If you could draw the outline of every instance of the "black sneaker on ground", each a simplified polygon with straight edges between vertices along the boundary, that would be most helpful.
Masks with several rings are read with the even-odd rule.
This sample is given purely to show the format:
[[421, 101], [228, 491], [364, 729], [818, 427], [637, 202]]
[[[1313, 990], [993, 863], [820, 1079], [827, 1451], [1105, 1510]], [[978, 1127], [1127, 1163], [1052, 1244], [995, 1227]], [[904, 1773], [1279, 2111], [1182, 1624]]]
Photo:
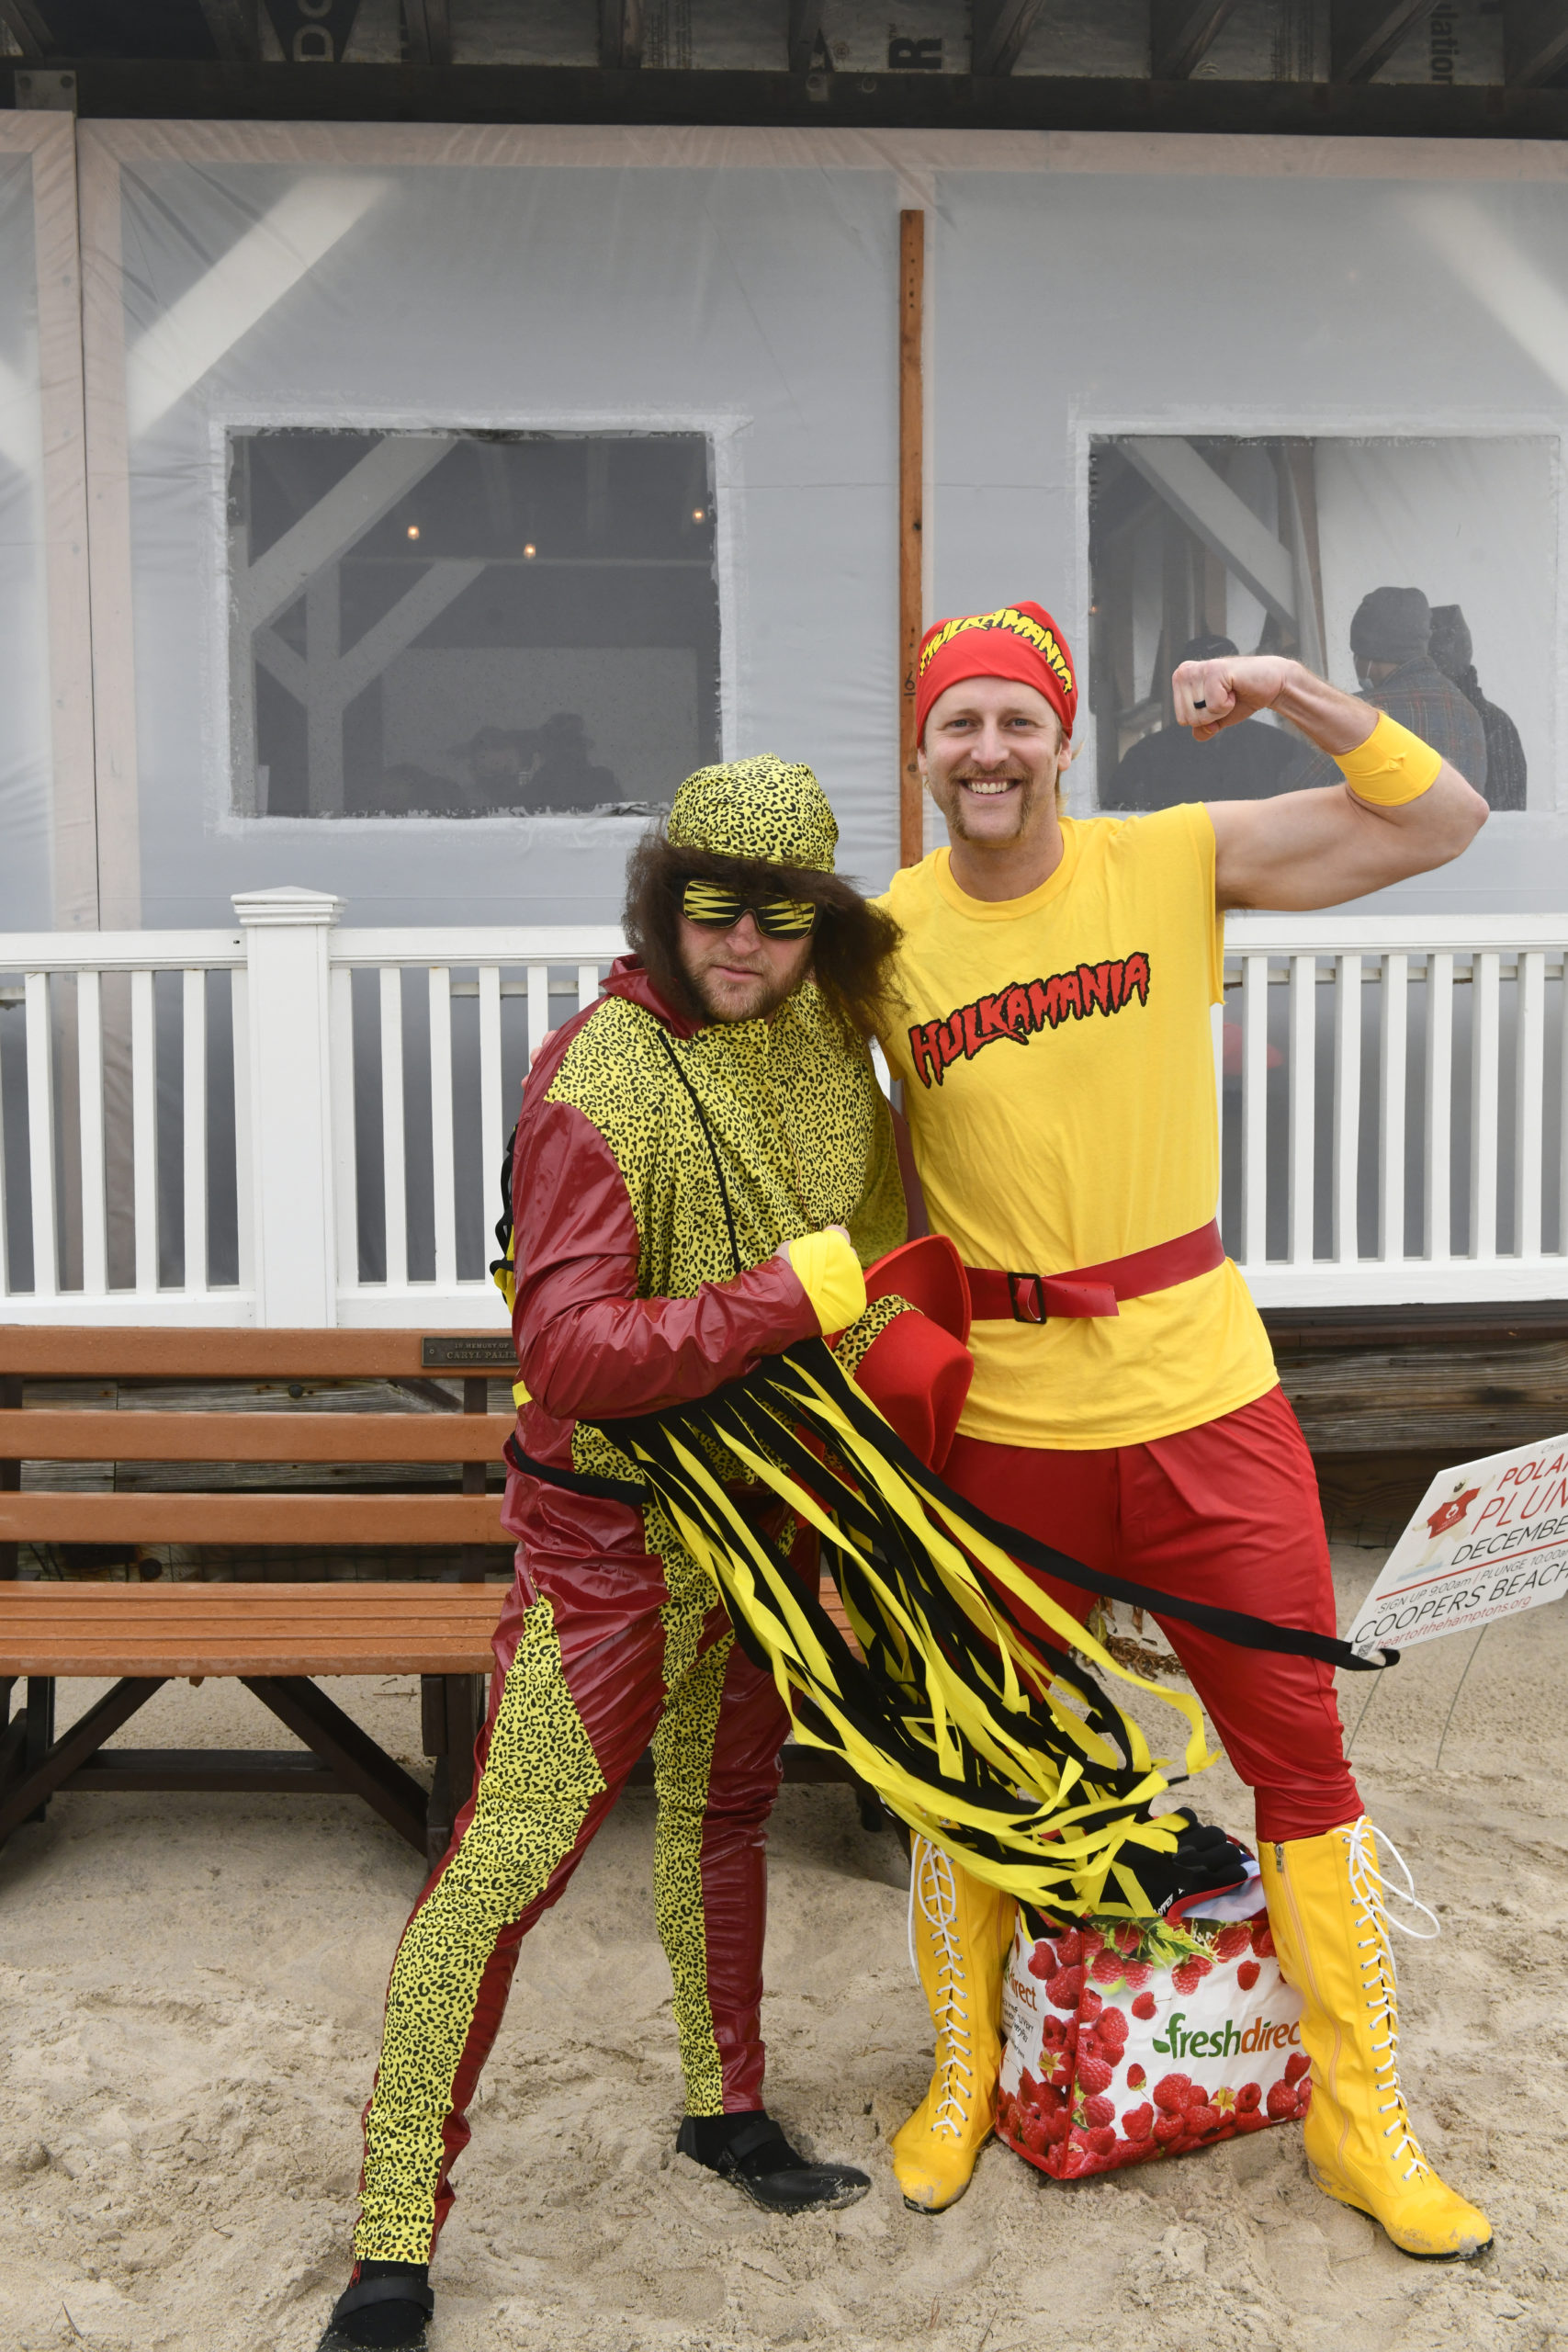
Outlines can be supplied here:
[[771, 2212], [790, 2214], [839, 2209], [860, 2199], [872, 2185], [867, 2175], [847, 2165], [811, 2163], [792, 2148], [780, 2127], [761, 2110], [706, 2118], [684, 2118], [677, 2140], [677, 2150], [729, 2180], [760, 2207]]
[[425, 2352], [427, 2325], [434, 2311], [434, 2295], [427, 2282], [427, 2266], [368, 2261], [360, 2264], [358, 2278], [339, 2298], [317, 2352]]

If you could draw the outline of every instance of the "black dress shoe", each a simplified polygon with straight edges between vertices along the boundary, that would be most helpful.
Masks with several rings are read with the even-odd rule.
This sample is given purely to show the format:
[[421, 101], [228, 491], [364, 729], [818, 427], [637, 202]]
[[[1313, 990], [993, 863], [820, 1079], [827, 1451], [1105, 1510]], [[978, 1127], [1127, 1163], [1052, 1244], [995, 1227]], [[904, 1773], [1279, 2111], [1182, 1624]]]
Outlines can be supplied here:
[[427, 2265], [367, 2262], [360, 2264], [360, 2276], [338, 2299], [317, 2352], [425, 2352], [427, 2325], [434, 2310], [434, 2295], [427, 2282]]
[[769, 2212], [794, 2214], [840, 2209], [856, 2201], [869, 2190], [870, 2179], [864, 2173], [846, 2165], [811, 2163], [793, 2149], [778, 2124], [761, 2111], [707, 2118], [684, 2118], [678, 2137], [676, 2150], [734, 2183], [753, 2202]]

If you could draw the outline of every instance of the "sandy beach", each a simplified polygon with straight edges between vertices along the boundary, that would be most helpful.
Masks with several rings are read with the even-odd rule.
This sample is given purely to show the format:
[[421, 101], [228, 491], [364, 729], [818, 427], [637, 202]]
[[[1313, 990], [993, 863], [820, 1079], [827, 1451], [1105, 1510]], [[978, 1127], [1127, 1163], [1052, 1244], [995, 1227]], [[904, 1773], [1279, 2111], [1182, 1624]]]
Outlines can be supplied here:
[[[1568, 2346], [1568, 2027], [1563, 2020], [1568, 1914], [1568, 1610], [1549, 1607], [1493, 1630], [1467, 1679], [1436, 1771], [1438, 1739], [1471, 1644], [1463, 1637], [1418, 1650], [1376, 1691], [1353, 1747], [1367, 1805], [1404, 1853], [1444, 1928], [1438, 1942], [1400, 1946], [1405, 2086], [1427, 2151], [1493, 2217], [1496, 2249], [1467, 2271], [1407, 2262], [1370, 2222], [1326, 2201], [1307, 2181], [1297, 2126], [1085, 2185], [1050, 2183], [993, 2142], [963, 2203], [934, 2222], [903, 2210], [885, 2146], [924, 2085], [931, 2032], [906, 1957], [906, 1865], [897, 1839], [863, 1831], [847, 1789], [788, 1790], [774, 1818], [766, 2014], [771, 2106], [806, 2147], [863, 2164], [874, 2187], [854, 2209], [791, 2224], [771, 2220], [671, 2150], [680, 2109], [668, 1975], [651, 1925], [651, 1794], [629, 1793], [525, 1952], [438, 2257], [433, 2352], [735, 2352], [793, 2345], [938, 2352], [1132, 2352], [1277, 2346], [1337, 2352]], [[345, 2272], [359, 2140], [390, 1951], [421, 1876], [413, 1852], [348, 1799], [67, 1795], [0, 1853], [0, 1984], [7, 2019], [0, 2102], [0, 2346], [31, 2352], [84, 2343], [113, 2352], [310, 2352]], [[240, 1690], [166, 1689], [131, 1727], [133, 1742], [283, 1743], [287, 1735]], [[341, 1683], [333, 1695], [419, 1770], [413, 1685]], [[1222, 1764], [1195, 1791], [1208, 1815], [1249, 1833], [1246, 1795]], [[1381, 1554], [1339, 1548], [1340, 1616], [1371, 1582]], [[62, 1687], [62, 1717], [83, 1711], [98, 1686]], [[1368, 1690], [1359, 1677], [1343, 1704], [1353, 1727]]]

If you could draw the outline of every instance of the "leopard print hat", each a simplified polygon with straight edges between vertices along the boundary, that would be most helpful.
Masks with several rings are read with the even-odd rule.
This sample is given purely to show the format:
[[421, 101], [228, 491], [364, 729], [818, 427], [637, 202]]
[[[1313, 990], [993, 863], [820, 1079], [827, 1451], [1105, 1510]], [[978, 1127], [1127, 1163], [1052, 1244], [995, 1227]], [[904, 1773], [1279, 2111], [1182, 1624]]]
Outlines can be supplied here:
[[673, 846], [831, 874], [839, 829], [828, 801], [811, 768], [761, 753], [747, 759], [706, 767], [689, 776], [678, 788], [667, 823], [667, 839]]

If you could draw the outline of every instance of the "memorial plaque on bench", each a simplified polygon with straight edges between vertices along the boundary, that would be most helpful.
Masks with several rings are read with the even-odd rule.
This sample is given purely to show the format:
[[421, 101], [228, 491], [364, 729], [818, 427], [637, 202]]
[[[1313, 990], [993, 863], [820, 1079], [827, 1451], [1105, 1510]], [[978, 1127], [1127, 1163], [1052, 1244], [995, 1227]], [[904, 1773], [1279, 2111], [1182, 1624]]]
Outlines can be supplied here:
[[473, 1371], [483, 1368], [514, 1378], [517, 1367], [511, 1332], [498, 1333], [493, 1341], [486, 1337], [462, 1334], [423, 1337], [421, 1348], [421, 1369]]

